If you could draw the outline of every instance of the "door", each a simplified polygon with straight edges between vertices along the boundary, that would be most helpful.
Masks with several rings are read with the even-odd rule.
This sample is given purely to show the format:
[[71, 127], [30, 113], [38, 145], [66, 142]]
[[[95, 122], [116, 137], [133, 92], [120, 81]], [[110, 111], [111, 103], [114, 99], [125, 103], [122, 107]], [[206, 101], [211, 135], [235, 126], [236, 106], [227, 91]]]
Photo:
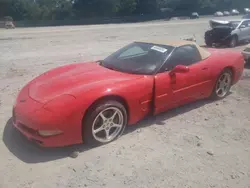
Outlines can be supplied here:
[[188, 66], [189, 70], [188, 72], [184, 73], [176, 73], [170, 78], [172, 79], [171, 86], [173, 94], [173, 99], [172, 101], [177, 104], [175, 105], [180, 105], [203, 98], [208, 95], [207, 94], [211, 89], [210, 69], [207, 65], [207, 61], [205, 60], [204, 60]]
[[239, 32], [238, 36], [240, 41], [245, 40], [250, 40], [250, 20], [246, 20], [248, 21], [243, 21], [241, 25], [239, 27]]
[[[193, 101], [203, 98], [207, 96], [211, 89], [211, 81], [210, 70], [208, 64], [209, 59], [202, 60], [198, 50], [194, 45], [186, 45], [176, 49], [172, 55], [162, 68], [159, 74], [155, 75], [155, 112], [158, 113], [187, 103]], [[189, 70], [188, 72], [178, 72], [171, 74], [177, 65], [187, 66]]]

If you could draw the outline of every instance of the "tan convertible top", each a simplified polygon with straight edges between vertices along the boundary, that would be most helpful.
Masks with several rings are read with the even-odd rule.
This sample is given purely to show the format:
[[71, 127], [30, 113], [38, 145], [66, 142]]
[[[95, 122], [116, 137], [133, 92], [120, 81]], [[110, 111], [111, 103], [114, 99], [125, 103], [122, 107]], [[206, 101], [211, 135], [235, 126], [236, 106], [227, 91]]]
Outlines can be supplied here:
[[202, 58], [202, 59], [206, 59], [207, 58], [211, 55], [210, 52], [209, 52], [205, 49], [201, 47], [196, 43], [191, 41], [183, 40], [177, 40], [175, 41], [139, 41], [137, 42], [149, 43], [163, 45], [167, 45], [175, 47], [178, 47], [186, 45], [195, 45], [199, 52]]

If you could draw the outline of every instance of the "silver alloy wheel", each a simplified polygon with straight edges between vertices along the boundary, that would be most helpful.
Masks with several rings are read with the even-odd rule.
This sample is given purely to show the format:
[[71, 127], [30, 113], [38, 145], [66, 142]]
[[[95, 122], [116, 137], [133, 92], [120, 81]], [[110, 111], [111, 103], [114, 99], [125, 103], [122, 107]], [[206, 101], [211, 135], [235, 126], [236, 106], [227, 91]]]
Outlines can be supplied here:
[[121, 131], [123, 127], [124, 121], [124, 117], [121, 110], [116, 107], [110, 107], [101, 111], [95, 118], [92, 125], [92, 134], [94, 138], [98, 141], [102, 143], [106, 143], [111, 141], [117, 137]]
[[222, 74], [218, 80], [216, 86], [216, 92], [217, 96], [222, 98], [223, 97], [227, 94], [230, 88], [231, 84], [231, 74], [227, 72], [226, 72]]

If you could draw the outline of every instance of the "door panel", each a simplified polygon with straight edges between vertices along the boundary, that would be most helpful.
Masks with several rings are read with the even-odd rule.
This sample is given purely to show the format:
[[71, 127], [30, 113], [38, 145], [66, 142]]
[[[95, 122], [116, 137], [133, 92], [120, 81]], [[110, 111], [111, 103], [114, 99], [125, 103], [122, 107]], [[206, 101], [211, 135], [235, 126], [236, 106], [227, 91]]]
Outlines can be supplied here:
[[172, 93], [171, 83], [171, 79], [168, 72], [163, 72], [165, 73], [159, 73], [159, 74], [155, 76], [155, 114], [157, 114], [173, 107], [171, 102], [173, 98]]
[[211, 90], [211, 77], [210, 70], [208, 66], [208, 61], [204, 60], [200, 62], [189, 66], [190, 71], [186, 73], [177, 73], [172, 76], [170, 76], [169, 72], [159, 73], [155, 78], [155, 113], [159, 113], [167, 110], [187, 103], [196, 100], [206, 97]]
[[248, 28], [241, 28], [239, 34], [239, 39], [240, 41], [248, 39], [249, 31], [250, 33], [250, 28], [246, 27]]
[[246, 27], [244, 28], [239, 27], [239, 34], [238, 36], [240, 41], [245, 40], [249, 40], [250, 38], [250, 21], [244, 21], [241, 25], [241, 26], [243, 25]]
[[187, 73], [177, 73], [171, 80], [175, 80], [171, 85], [173, 93], [173, 101], [181, 105], [194, 100], [197, 100], [204, 97], [211, 89], [210, 90], [211, 85], [210, 70], [207, 65], [206, 61], [202, 61], [202, 62], [189, 66], [189, 72]]

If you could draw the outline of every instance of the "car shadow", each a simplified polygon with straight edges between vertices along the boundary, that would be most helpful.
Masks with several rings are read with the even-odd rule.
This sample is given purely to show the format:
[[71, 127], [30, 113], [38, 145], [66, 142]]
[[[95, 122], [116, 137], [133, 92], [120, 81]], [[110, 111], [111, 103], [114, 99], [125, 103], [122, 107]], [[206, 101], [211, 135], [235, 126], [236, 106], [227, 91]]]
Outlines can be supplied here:
[[[82, 144], [59, 148], [42, 148], [31, 142], [27, 139], [17, 130], [16, 130], [12, 124], [12, 119], [10, 118], [7, 122], [4, 129], [3, 136], [3, 141], [6, 146], [10, 152], [23, 162], [28, 163], [41, 163], [61, 159], [70, 156], [72, 152], [76, 151], [80, 153], [84, 152], [91, 149], [95, 149], [93, 147]], [[138, 123], [134, 125], [128, 126], [124, 132], [125, 135], [137, 130], [138, 129], [146, 127], [155, 124], [161, 126], [165, 125], [165, 121], [169, 119], [198, 108], [212, 102], [214, 102], [206, 98], [205, 100], [200, 100], [168, 111], [160, 114], [156, 116], [146, 118]]]
[[208, 99], [203, 99], [205, 100], [201, 100], [191, 103], [175, 108], [159, 114], [155, 116], [150, 116], [142, 120], [133, 126], [133, 125], [128, 127], [125, 131], [125, 134], [127, 134], [137, 130], [138, 129], [142, 128], [147, 127], [154, 124], [161, 126], [163, 126], [167, 123], [165, 121], [180, 115], [191, 111], [201, 107], [210, 103], [216, 102], [215, 101]]

